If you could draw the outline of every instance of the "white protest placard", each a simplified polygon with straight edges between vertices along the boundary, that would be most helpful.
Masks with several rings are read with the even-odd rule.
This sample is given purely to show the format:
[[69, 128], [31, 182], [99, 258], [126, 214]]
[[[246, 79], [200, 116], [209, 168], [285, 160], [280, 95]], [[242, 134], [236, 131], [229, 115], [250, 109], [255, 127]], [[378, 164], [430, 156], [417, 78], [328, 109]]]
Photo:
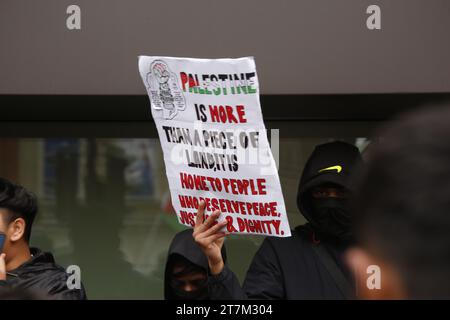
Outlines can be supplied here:
[[139, 56], [139, 70], [151, 102], [151, 111], [159, 136], [162, 147], [173, 207], [181, 224], [193, 227], [199, 201], [204, 200], [206, 204], [205, 213], [207, 217], [216, 210], [222, 211], [219, 221], [227, 220], [226, 232], [240, 234], [255, 234], [284, 237], [291, 235], [276, 165], [268, 141], [261, 110], [259, 96], [259, 86], [254, 59], [250, 57], [235, 59], [201, 59], [148, 56]]

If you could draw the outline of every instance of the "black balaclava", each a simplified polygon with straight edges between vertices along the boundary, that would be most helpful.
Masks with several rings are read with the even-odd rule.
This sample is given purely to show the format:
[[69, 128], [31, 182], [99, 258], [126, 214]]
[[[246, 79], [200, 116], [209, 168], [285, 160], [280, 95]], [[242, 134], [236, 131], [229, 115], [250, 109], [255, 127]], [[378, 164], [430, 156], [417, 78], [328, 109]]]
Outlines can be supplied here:
[[324, 235], [341, 240], [350, 240], [351, 236], [351, 219], [348, 199], [336, 198], [330, 197], [328, 198], [311, 198], [311, 207], [315, 215], [315, 222], [317, 230]]
[[[195, 242], [192, 235], [193, 231], [192, 229], [187, 229], [176, 234], [170, 246], [166, 263], [165, 273], [164, 294], [166, 300], [174, 300], [179, 299], [190, 300], [209, 299], [209, 293], [207, 283], [202, 289], [191, 292], [187, 292], [173, 285], [172, 276], [173, 266], [175, 262], [180, 260], [180, 256], [186, 266], [184, 267], [182, 273], [187, 274], [193, 271], [202, 271], [208, 273], [209, 271], [208, 262], [207, 258]], [[226, 256], [225, 243], [222, 249], [222, 254], [224, 262], [226, 263]]]

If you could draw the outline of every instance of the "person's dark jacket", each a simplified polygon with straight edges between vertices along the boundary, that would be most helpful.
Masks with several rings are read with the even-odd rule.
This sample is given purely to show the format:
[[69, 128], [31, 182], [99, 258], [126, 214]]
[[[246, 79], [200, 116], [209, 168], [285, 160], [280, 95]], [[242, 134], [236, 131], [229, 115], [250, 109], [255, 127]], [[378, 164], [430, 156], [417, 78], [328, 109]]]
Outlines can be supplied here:
[[35, 295], [43, 299], [56, 300], [86, 300], [86, 294], [83, 286], [79, 289], [69, 289], [67, 282], [70, 275], [66, 273], [65, 269], [56, 264], [52, 254], [44, 252], [36, 248], [30, 248], [32, 258], [16, 269], [8, 272], [6, 280], [0, 281], [0, 295], [7, 295], [8, 292], [15, 292], [18, 290]]
[[[195, 265], [199, 266], [202, 270], [203, 269], [207, 274], [209, 269], [208, 262], [207, 258], [195, 242], [192, 235], [193, 231], [192, 229], [186, 229], [176, 234], [169, 248], [168, 253], [165, 269], [164, 284], [164, 298], [167, 300], [174, 300], [174, 294], [172, 291], [170, 284], [171, 271], [170, 268], [172, 259], [177, 255], [184, 257], [186, 259]], [[222, 256], [226, 262], [226, 253], [225, 246], [223, 246], [222, 251]]]
[[[349, 144], [341, 142], [334, 142], [317, 146], [306, 164], [300, 182], [298, 196], [298, 206], [303, 215], [309, 221], [306, 225], [295, 228], [291, 237], [283, 238], [267, 237], [264, 241], [254, 257], [246, 276], [243, 286], [241, 287], [237, 278], [229, 268], [225, 267], [220, 274], [209, 276], [211, 299], [344, 299], [349, 297], [343, 292], [329, 272], [327, 268], [314, 250], [314, 246], [320, 245], [324, 246], [351, 284], [350, 274], [345, 265], [343, 255], [347, 245], [327, 238], [316, 231], [314, 213], [309, 205], [309, 201], [311, 188], [328, 183], [332, 183], [353, 190], [351, 174], [361, 162], [361, 157], [357, 148]], [[331, 167], [336, 167], [336, 169], [322, 170]]]

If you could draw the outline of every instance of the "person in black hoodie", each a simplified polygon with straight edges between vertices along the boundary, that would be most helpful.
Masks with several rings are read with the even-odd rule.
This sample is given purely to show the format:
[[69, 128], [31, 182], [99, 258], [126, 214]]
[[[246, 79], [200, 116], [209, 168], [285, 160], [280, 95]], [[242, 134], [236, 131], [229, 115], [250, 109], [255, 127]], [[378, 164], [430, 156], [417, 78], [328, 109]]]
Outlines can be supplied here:
[[352, 220], [349, 207], [349, 198], [353, 192], [352, 174], [362, 163], [361, 155], [355, 146], [342, 142], [332, 142], [317, 146], [307, 162], [301, 177], [297, 199], [298, 207], [309, 223], [297, 227], [288, 238], [266, 237], [251, 263], [242, 288], [231, 270], [223, 264], [219, 249], [226, 234], [220, 231], [227, 223], [214, 223], [221, 213], [216, 211], [203, 222], [205, 204], [201, 203], [197, 215], [197, 221], [194, 231], [195, 241], [207, 256], [210, 272], [209, 278], [211, 298], [218, 299], [354, 299], [354, 285], [350, 273], [345, 264], [345, 252], [352, 242], [351, 224]]
[[5, 237], [0, 253], [0, 295], [4, 296], [18, 289], [33, 293], [45, 299], [53, 299], [76, 300], [87, 299], [83, 286], [79, 289], [71, 289], [67, 284], [69, 276], [64, 269], [56, 264], [52, 255], [35, 248], [30, 248], [29, 243], [32, 225], [38, 209], [36, 196], [21, 186], [16, 185], [5, 179], [0, 178], [0, 231]]
[[[192, 233], [192, 229], [187, 229], [176, 234], [169, 248], [165, 271], [164, 292], [164, 296], [166, 300], [206, 300], [210, 299], [208, 287], [208, 259], [193, 240]], [[225, 262], [226, 260], [226, 253], [224, 245], [220, 250]]]

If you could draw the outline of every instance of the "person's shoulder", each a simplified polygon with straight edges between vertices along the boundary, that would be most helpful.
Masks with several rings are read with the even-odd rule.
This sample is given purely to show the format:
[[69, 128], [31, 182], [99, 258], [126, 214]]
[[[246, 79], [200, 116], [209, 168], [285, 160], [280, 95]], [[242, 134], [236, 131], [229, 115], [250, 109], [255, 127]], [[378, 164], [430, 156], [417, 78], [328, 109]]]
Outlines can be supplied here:
[[274, 248], [279, 248], [294, 247], [298, 249], [299, 246], [311, 246], [311, 238], [312, 234], [309, 228], [304, 226], [299, 226], [292, 230], [291, 231], [291, 237], [266, 237], [263, 242], [262, 246], [270, 246]]
[[[68, 268], [67, 270], [55, 262], [53, 255], [49, 252], [45, 252], [36, 248], [30, 248], [32, 259], [23, 265], [17, 270], [20, 280], [21, 286], [37, 290], [40, 293], [52, 299], [82, 299], [85, 297], [84, 288], [82, 288], [81, 277], [80, 271], [75, 268]], [[71, 290], [72, 286], [77, 290]], [[78, 290], [78, 284], [80, 288]]]
[[59, 265], [54, 262], [48, 262], [44, 263], [42, 262], [35, 264], [33, 269], [29, 270], [25, 273], [26, 278], [32, 278], [36, 281], [40, 283], [40, 286], [45, 287], [64, 286], [69, 278], [69, 274], [67, 272], [63, 267]]
[[45, 270], [43, 270], [43, 273], [46, 274], [46, 275], [54, 278], [57, 279], [67, 280], [69, 277], [71, 273], [63, 267], [62, 266], [57, 264], [58, 263], [53, 263], [52, 265], [48, 266], [49, 267]]
[[63, 267], [56, 263], [54, 257], [52, 253], [43, 251], [37, 248], [31, 248], [32, 260], [22, 267], [26, 271], [40, 273], [45, 273], [62, 274], [60, 275], [66, 274], [66, 270]]
[[33, 254], [32, 260], [22, 267], [20, 271], [22, 275], [28, 278], [29, 277], [46, 279], [50, 283], [54, 283], [60, 281], [65, 283], [69, 277], [69, 275], [65, 268], [55, 262], [53, 255], [49, 252], [45, 252], [39, 249], [35, 248], [31, 248], [32, 256]]
[[53, 299], [74, 300], [82, 300], [86, 299], [86, 294], [81, 279], [81, 274], [77, 274], [78, 270], [70, 268], [65, 269], [61, 266], [53, 262], [53, 265], [44, 271], [40, 275], [40, 279], [42, 279], [42, 287], [47, 289], [47, 293], [49, 297]]

